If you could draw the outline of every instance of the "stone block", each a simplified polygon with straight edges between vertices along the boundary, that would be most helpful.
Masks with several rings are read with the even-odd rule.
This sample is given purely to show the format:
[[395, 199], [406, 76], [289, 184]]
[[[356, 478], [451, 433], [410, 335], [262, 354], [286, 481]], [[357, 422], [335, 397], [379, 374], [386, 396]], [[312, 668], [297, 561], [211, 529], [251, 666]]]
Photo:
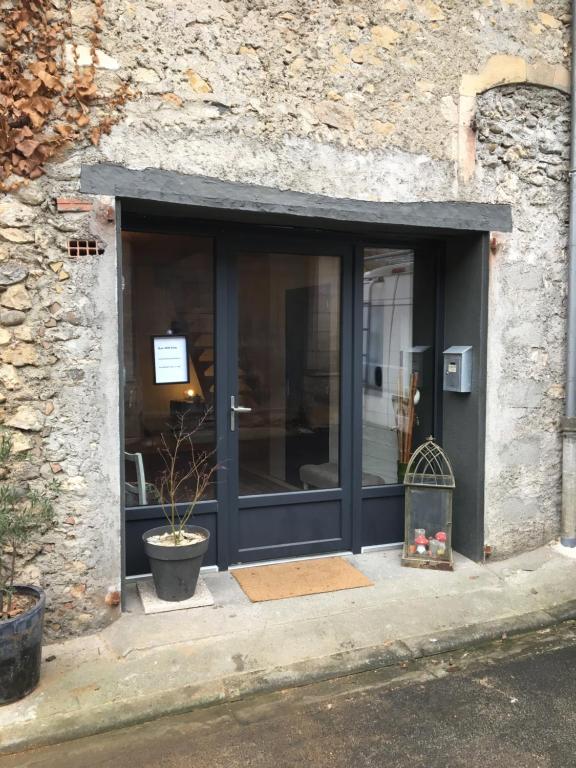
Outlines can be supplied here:
[[502, 0], [504, 6], [508, 5], [522, 10], [529, 10], [533, 9], [534, 5], [534, 0]]
[[15, 310], [26, 310], [31, 308], [32, 304], [28, 291], [22, 284], [18, 284], [9, 287], [0, 297], [0, 304], [4, 307]]
[[190, 86], [194, 92], [202, 94], [211, 93], [213, 89], [209, 82], [202, 77], [192, 69], [188, 69], [185, 73]]
[[2, 362], [10, 364], [16, 367], [21, 367], [29, 365], [38, 365], [38, 354], [34, 346], [30, 344], [19, 344], [16, 346], [5, 350], [0, 353], [0, 358]]
[[19, 340], [26, 342], [30, 342], [34, 341], [35, 337], [33, 331], [29, 326], [17, 326], [14, 331], [14, 337]]
[[0, 363], [0, 383], [8, 390], [12, 391], [19, 388], [21, 381], [18, 373], [16, 369], [13, 365]]
[[24, 312], [16, 310], [0, 310], [0, 325], [11, 327], [12, 326], [17, 326], [23, 323], [26, 318], [26, 314]]
[[378, 25], [371, 28], [370, 32], [373, 42], [378, 46], [383, 47], [389, 50], [393, 48], [400, 35], [390, 27], [386, 25]]
[[23, 433], [19, 432], [15, 432], [12, 436], [12, 451], [15, 453], [19, 453], [27, 451], [31, 449], [33, 445], [31, 439]]
[[0, 238], [1, 238], [9, 242], [20, 244], [34, 242], [34, 235], [31, 233], [24, 230], [12, 227], [4, 228], [0, 227]]
[[325, 125], [342, 130], [353, 130], [355, 126], [354, 112], [353, 109], [342, 104], [329, 101], [322, 101], [317, 105], [315, 110], [318, 120]]
[[568, 69], [561, 65], [553, 65], [541, 60], [527, 65], [527, 82], [548, 87], [557, 88], [569, 94], [570, 84], [570, 73]]
[[376, 133], [383, 136], [388, 136], [392, 134], [397, 129], [394, 123], [379, 121], [381, 120], [376, 120], [372, 122], [372, 130]]
[[438, 21], [443, 20], [445, 16], [441, 8], [431, 0], [416, 0], [415, 6], [418, 14], [428, 21]]
[[463, 75], [460, 88], [461, 96], [474, 96], [496, 86], [511, 83], [525, 83], [527, 79], [527, 63], [523, 57], [499, 54], [490, 57], [482, 69], [478, 73]]
[[19, 262], [12, 260], [7, 260], [9, 261], [0, 262], [0, 286], [7, 286], [18, 283], [25, 279], [29, 271]]
[[0, 202], [0, 227], [25, 227], [30, 225], [34, 222], [38, 215], [35, 209], [16, 200], [5, 200]]
[[44, 416], [36, 409], [28, 405], [24, 405], [19, 407], [14, 414], [5, 421], [7, 426], [26, 431], [40, 431], [44, 425]]
[[547, 389], [546, 394], [549, 398], [556, 400], [562, 400], [565, 396], [565, 387], [560, 384], [554, 384]]
[[155, 70], [147, 68], [142, 67], [138, 67], [133, 71], [132, 75], [134, 80], [139, 83], [145, 84], [149, 84], [156, 83], [160, 82], [160, 78]]
[[376, 45], [363, 43], [356, 46], [351, 50], [350, 57], [354, 63], [379, 66], [383, 64], [383, 61], [377, 55], [377, 49]]
[[550, 14], [545, 12], [538, 12], [538, 17], [540, 22], [546, 27], [552, 29], [560, 29], [562, 26], [562, 22]]
[[73, 26], [88, 29], [92, 29], [94, 24], [95, 7], [90, 3], [82, 3], [84, 4], [72, 3], [70, 12]]
[[39, 182], [31, 182], [31, 183], [20, 186], [13, 194], [17, 199], [26, 204], [32, 206], [40, 206], [46, 197], [45, 193]]

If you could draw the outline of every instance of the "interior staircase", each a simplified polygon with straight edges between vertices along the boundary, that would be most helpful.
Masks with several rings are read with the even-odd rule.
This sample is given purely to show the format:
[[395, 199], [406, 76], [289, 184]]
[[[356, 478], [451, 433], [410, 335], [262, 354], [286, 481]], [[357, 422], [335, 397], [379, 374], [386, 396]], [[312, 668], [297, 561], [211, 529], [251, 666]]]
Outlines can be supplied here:
[[[214, 406], [215, 382], [215, 349], [212, 313], [195, 313], [193, 322], [189, 324], [185, 332], [188, 339], [188, 351], [205, 401], [210, 406]], [[237, 396], [242, 405], [249, 407], [256, 408], [260, 402], [258, 378], [246, 370], [240, 365], [238, 374], [239, 382]]]

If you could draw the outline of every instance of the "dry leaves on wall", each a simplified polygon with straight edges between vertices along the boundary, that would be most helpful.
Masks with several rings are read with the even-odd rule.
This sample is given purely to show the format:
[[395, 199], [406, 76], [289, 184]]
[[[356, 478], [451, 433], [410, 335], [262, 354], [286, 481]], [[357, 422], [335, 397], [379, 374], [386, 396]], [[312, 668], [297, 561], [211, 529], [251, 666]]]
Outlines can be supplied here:
[[98, 61], [97, 51], [104, 13], [103, 0], [92, 0], [94, 11], [92, 27], [87, 34], [90, 51], [89, 65], [80, 67], [77, 44], [74, 40], [70, 0], [59, 11], [50, 0], [14, 0], [0, 5], [0, 190], [6, 191], [20, 185], [24, 180], [38, 178], [43, 172], [44, 164], [66, 145], [88, 140], [97, 145], [102, 134], [108, 133], [121, 114], [121, 108], [132, 95], [126, 83], [121, 83], [108, 95], [99, 94], [94, 63]]

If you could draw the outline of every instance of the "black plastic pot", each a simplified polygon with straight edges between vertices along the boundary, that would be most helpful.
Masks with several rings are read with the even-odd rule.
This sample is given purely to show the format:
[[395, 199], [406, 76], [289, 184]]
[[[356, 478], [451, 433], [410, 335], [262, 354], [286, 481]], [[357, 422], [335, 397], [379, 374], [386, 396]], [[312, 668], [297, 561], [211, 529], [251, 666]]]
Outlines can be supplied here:
[[43, 625], [45, 605], [45, 594], [41, 589], [31, 586], [16, 586], [16, 593], [30, 595], [36, 599], [36, 604], [26, 612], [7, 620], [0, 620], [0, 704], [6, 704], [20, 699], [32, 691], [37, 686], [40, 675]]
[[166, 546], [154, 544], [149, 541], [150, 537], [170, 532], [170, 526], [163, 526], [148, 530], [143, 535], [144, 548], [149, 559], [156, 591], [159, 598], [167, 601], [176, 602], [188, 599], [194, 595], [203, 558], [208, 548], [210, 533], [205, 528], [197, 526], [186, 526], [185, 530], [190, 533], [201, 533], [205, 538], [201, 541], [182, 546]]

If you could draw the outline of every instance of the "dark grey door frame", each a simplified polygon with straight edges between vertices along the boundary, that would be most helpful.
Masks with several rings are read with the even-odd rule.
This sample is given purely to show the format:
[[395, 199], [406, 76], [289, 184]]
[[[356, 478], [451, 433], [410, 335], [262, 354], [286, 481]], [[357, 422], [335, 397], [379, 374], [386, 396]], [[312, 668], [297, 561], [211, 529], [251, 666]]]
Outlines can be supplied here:
[[363, 501], [369, 499], [400, 499], [404, 500], [404, 488], [401, 484], [366, 487], [362, 485], [363, 422], [362, 412], [363, 392], [362, 357], [363, 341], [362, 337], [363, 315], [363, 264], [364, 248], [387, 245], [400, 245], [406, 248], [412, 248], [417, 255], [421, 253], [423, 258], [432, 259], [434, 263], [435, 285], [430, 287], [434, 292], [434, 397], [433, 431], [437, 440], [442, 441], [443, 426], [442, 415], [442, 359], [444, 318], [444, 247], [441, 241], [418, 240], [396, 243], [392, 237], [384, 243], [373, 239], [357, 240], [354, 250], [353, 304], [353, 329], [352, 352], [353, 367], [350, 409], [352, 424], [352, 445], [351, 484], [353, 516], [352, 550], [355, 554], [361, 552], [363, 543]]
[[[220, 265], [221, 286], [216, 292], [223, 309], [219, 327], [223, 333], [217, 334], [216, 346], [225, 347], [217, 358], [222, 377], [216, 381], [220, 419], [217, 415], [218, 443], [221, 447], [222, 459], [228, 466], [221, 473], [221, 493], [224, 500], [226, 527], [223, 531], [219, 523], [220, 537], [229, 539], [227, 548], [223, 540], [221, 550], [227, 549], [226, 565], [242, 561], [243, 555], [239, 547], [240, 536], [239, 523], [242, 509], [329, 502], [339, 502], [341, 506], [341, 521], [342, 531], [340, 540], [310, 541], [308, 547], [302, 542], [291, 544], [287, 542], [276, 550], [271, 546], [264, 559], [274, 559], [329, 551], [348, 550], [352, 545], [352, 522], [354, 509], [352, 498], [352, 416], [350, 406], [352, 389], [353, 351], [352, 333], [353, 319], [353, 299], [352, 294], [354, 254], [352, 246], [333, 237], [311, 238], [295, 233], [260, 234], [256, 231], [251, 234], [219, 237], [217, 249], [217, 261]], [[269, 252], [294, 253], [316, 253], [341, 259], [340, 295], [340, 406], [339, 450], [340, 488], [334, 489], [289, 492], [258, 496], [240, 497], [238, 482], [238, 430], [232, 433], [229, 427], [230, 397], [237, 396], [237, 347], [238, 287], [236, 255], [242, 251], [261, 252], [264, 259]], [[253, 552], [253, 557], [259, 557], [260, 553]]]
[[484, 512], [487, 360], [489, 270], [490, 237], [488, 233], [469, 233], [447, 242], [445, 277], [445, 317], [444, 340], [445, 347], [453, 345], [471, 345], [473, 350], [472, 377], [472, 390], [470, 394], [442, 393], [444, 432], [444, 446], [451, 460], [455, 475], [453, 545], [458, 552], [475, 561], [482, 561], [484, 554]]
[[[361, 329], [362, 283], [361, 277], [362, 263], [359, 254], [363, 245], [357, 232], [314, 231], [302, 236], [302, 230], [271, 228], [276, 242], [285, 233], [287, 242], [304, 238], [312, 243], [335, 241], [346, 248], [355, 249], [355, 258], [350, 267], [348, 289], [350, 319], [344, 321], [350, 329], [350, 355], [345, 356], [350, 363], [350, 389], [347, 401], [342, 390], [341, 417], [348, 411], [351, 457], [343, 472], [349, 472], [348, 488], [351, 492], [346, 503], [351, 516], [350, 547], [357, 553], [361, 547], [361, 500], [373, 497], [397, 497], [401, 489], [397, 486], [361, 489], [361, 401], [362, 377], [359, 351], [362, 347]], [[468, 246], [473, 250], [473, 263], [481, 266], [480, 272], [474, 267], [474, 276], [480, 279], [478, 300], [482, 306], [477, 321], [478, 359], [477, 375], [478, 393], [474, 399], [475, 415], [462, 404], [474, 424], [474, 447], [466, 471], [475, 473], [473, 488], [465, 497], [474, 507], [474, 541], [470, 549], [459, 548], [474, 559], [481, 559], [483, 539], [483, 461], [484, 457], [487, 297], [489, 233], [476, 232], [452, 232], [451, 236], [440, 238], [438, 230], [429, 230], [426, 234], [451, 246], [451, 266], [455, 266], [459, 247]], [[167, 217], [154, 231], [173, 232], [175, 224], [181, 228], [215, 236], [216, 332], [220, 340], [216, 347], [215, 367], [217, 377], [229, 368], [230, 353], [228, 328], [230, 324], [230, 283], [227, 265], [227, 247], [239, 242], [238, 237], [249, 229], [254, 233], [254, 224], [244, 225], [232, 222], [199, 222], [188, 219]], [[214, 514], [218, 507], [217, 551], [219, 568], [227, 568], [230, 563], [230, 550], [227, 532], [230, 526], [230, 512], [238, 497], [232, 498], [228, 477], [229, 469], [224, 465], [218, 476], [218, 501], [203, 502], [197, 511]], [[227, 449], [230, 381], [225, 390], [216, 392], [216, 425], [222, 453]], [[381, 231], [365, 240], [365, 244], [413, 246], [424, 239], [421, 230], [402, 234]], [[441, 351], [454, 334], [437, 328], [437, 373], [441, 371]], [[440, 426], [443, 421], [441, 409], [447, 402], [441, 391], [441, 375], [436, 376], [438, 410], [436, 422]], [[159, 510], [149, 509], [129, 511], [140, 519], [153, 519]], [[133, 223], [127, 228], [145, 231], [151, 228], [151, 219], [146, 214], [140, 223]], [[445, 436], [447, 449], [459, 450], [460, 445], [453, 433]], [[333, 499], [335, 491], [310, 492], [309, 500], [321, 498], [317, 494], [326, 494], [325, 499]], [[134, 209], [134, 200], [118, 201], [118, 213], [121, 205], [129, 211]], [[451, 279], [450, 297], [462, 282]], [[118, 252], [121, 256], [120, 214], [118, 220]], [[121, 489], [123, 524], [125, 519], [123, 485]], [[437, 296], [441, 299], [442, 281], [438, 281]], [[259, 229], [266, 229], [265, 218], [259, 222]], [[181, 217], [185, 206], [176, 206]], [[123, 549], [123, 570], [125, 576], [125, 548]], [[121, 311], [122, 297], [119, 287], [119, 307]], [[266, 501], [253, 499], [251, 503], [258, 504]], [[450, 313], [451, 323], [458, 314]], [[122, 351], [120, 347], [120, 363], [123, 368]], [[470, 314], [467, 322], [474, 322]], [[285, 556], [296, 554], [286, 551]], [[119, 336], [121, 348], [121, 327]]]

